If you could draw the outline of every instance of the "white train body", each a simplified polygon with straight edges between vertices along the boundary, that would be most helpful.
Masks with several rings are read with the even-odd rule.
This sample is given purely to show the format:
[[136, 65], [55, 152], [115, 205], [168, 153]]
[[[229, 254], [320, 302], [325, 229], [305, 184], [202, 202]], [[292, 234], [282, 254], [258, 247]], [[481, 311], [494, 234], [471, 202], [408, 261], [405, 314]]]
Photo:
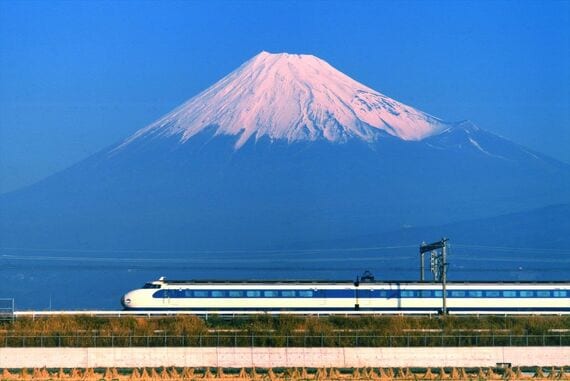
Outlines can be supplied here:
[[[264, 282], [168, 281], [161, 279], [147, 284], [142, 288], [131, 291], [124, 295], [121, 301], [126, 310], [153, 311], [194, 311], [198, 314], [214, 313], [221, 314], [262, 313], [345, 314], [433, 314], [441, 312], [443, 307], [442, 285], [438, 283], [398, 282], [336, 282], [278, 281]], [[449, 313], [458, 314], [570, 314], [570, 283], [447, 283], [446, 305]]]

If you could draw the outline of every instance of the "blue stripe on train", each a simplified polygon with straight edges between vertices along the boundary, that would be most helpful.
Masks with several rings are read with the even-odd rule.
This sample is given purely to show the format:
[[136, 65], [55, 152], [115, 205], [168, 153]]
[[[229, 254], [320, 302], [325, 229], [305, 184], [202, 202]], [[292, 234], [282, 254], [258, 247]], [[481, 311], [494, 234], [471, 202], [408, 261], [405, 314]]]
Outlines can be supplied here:
[[[273, 298], [278, 299], [289, 298], [356, 298], [356, 289], [342, 290], [319, 289], [309, 290], [265, 290], [261, 289], [249, 290], [221, 290], [217, 289], [207, 290], [175, 289], [162, 289], [153, 293], [153, 298], [191, 299], [198, 298]], [[570, 291], [564, 290], [447, 290], [447, 298], [467, 298], [471, 299], [488, 298], [527, 298], [531, 299], [542, 298], [566, 298], [570, 297]], [[358, 298], [399, 298], [403, 299], [416, 298], [441, 298], [443, 293], [439, 290], [380, 290], [358, 289]]]

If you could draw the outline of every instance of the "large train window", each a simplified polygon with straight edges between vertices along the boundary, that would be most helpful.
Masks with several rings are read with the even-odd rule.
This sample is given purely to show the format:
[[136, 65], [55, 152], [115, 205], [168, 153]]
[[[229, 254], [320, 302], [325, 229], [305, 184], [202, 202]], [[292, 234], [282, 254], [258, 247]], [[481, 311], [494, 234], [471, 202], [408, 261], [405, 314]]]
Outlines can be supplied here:
[[313, 297], [313, 291], [311, 290], [303, 290], [299, 291], [299, 297]]

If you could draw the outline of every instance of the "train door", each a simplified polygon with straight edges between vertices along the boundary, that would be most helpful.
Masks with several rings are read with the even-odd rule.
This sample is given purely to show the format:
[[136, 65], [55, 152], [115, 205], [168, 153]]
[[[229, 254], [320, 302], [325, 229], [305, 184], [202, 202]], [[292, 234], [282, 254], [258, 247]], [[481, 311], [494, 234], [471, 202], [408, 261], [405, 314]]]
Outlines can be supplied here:
[[327, 302], [327, 290], [325, 289], [320, 289], [316, 291], [319, 297], [319, 305], [322, 307], [326, 307], [328, 303]]
[[358, 287], [358, 285], [356, 285], [355, 290], [355, 295], [354, 310], [356, 311], [360, 310], [360, 291]]
[[370, 288], [360, 288], [359, 293], [359, 299], [360, 309], [370, 309], [374, 307], [374, 289]]

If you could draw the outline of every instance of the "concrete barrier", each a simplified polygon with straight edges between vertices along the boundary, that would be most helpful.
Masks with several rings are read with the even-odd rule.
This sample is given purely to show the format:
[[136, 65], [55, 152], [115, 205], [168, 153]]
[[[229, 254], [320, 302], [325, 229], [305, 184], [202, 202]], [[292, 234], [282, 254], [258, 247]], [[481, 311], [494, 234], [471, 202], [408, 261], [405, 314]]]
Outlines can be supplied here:
[[386, 348], [320, 348], [210, 347], [204, 348], [182, 347], [132, 347], [130, 348], [0, 348], [0, 368], [47, 368], [128, 367], [156, 367], [165, 366], [188, 367], [216, 367], [231, 368], [254, 367], [264, 368], [279, 367], [470, 367], [491, 367], [501, 363], [509, 363], [513, 366], [570, 366], [570, 347], [446, 347], [438, 348], [430, 347]]

